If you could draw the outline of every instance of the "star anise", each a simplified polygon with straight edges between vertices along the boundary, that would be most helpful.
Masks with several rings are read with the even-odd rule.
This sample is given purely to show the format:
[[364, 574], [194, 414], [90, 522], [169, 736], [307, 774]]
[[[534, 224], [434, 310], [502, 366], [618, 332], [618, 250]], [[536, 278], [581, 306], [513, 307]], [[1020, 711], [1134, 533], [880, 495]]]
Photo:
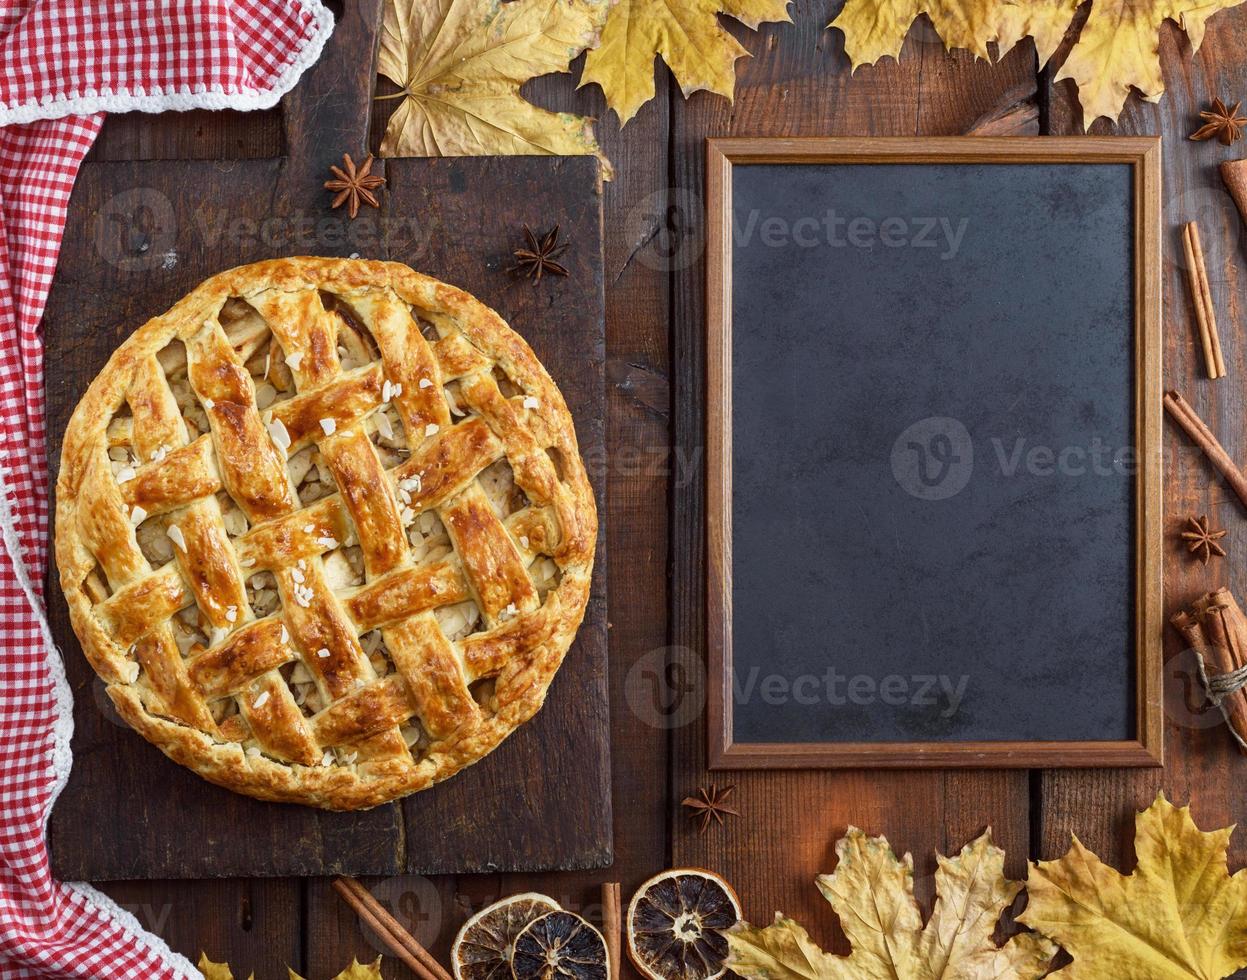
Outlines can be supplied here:
[[560, 243], [558, 239], [560, 226], [556, 225], [547, 233], [539, 239], [527, 224], [523, 228], [528, 247], [515, 250], [513, 254], [517, 262], [509, 271], [532, 278], [535, 286], [539, 282], [544, 274], [564, 276], [570, 275], [568, 269], [555, 260], [570, 248], [570, 243]]
[[723, 825], [725, 815], [739, 815], [738, 811], [727, 806], [726, 802], [734, 790], [734, 784], [721, 789], [712, 783], [710, 786], [698, 788], [697, 795], [686, 797], [681, 805], [689, 809], [689, 818], [700, 823], [699, 833], [705, 833], [713, 820]]
[[353, 219], [357, 216], [361, 200], [376, 208], [380, 205], [372, 191], [386, 183], [385, 178], [370, 174], [373, 158], [371, 154], [357, 168], [350, 155], [344, 153], [343, 158], [345, 169], [334, 166], [329, 167], [336, 177], [323, 183], [326, 189], [337, 192], [330, 207], [336, 209], [345, 202], [348, 206], [349, 217]]
[[1207, 565], [1213, 555], [1224, 557], [1226, 553], [1225, 549], [1217, 542], [1227, 534], [1226, 530], [1210, 530], [1209, 520], [1205, 515], [1198, 518], [1188, 516], [1187, 523], [1188, 530], [1183, 532], [1181, 536], [1188, 544], [1188, 551], [1192, 554], [1198, 554], [1203, 564]]
[[1224, 145], [1231, 145], [1243, 135], [1244, 124], [1247, 124], [1247, 118], [1239, 114], [1241, 102], [1237, 102], [1229, 108], [1221, 98], [1214, 98], [1210, 109], [1201, 111], [1200, 116], [1206, 123], [1190, 135], [1189, 139], [1202, 141], [1215, 137]]

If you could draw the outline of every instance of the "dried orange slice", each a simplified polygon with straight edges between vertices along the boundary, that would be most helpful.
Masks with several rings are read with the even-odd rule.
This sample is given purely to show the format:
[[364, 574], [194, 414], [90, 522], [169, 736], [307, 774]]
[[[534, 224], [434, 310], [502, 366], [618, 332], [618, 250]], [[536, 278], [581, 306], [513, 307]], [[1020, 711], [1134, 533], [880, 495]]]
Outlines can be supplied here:
[[516, 937], [534, 920], [560, 908], [559, 904], [547, 896], [537, 893], [522, 893], [495, 902], [471, 917], [460, 930], [453, 944], [451, 954], [453, 972], [456, 980], [512, 980], [511, 960]]
[[738, 898], [728, 883], [718, 875], [700, 869], [684, 868], [664, 872], [646, 881], [634, 895], [629, 905], [627, 919], [628, 954], [636, 968], [650, 980], [715, 980], [724, 974], [728, 948], [723, 932], [741, 920], [741, 909]]
[[602, 934], [586, 920], [573, 913], [560, 910], [548, 913], [532, 921], [515, 939], [512, 966], [514, 980], [616, 980], [609, 977], [607, 948]]

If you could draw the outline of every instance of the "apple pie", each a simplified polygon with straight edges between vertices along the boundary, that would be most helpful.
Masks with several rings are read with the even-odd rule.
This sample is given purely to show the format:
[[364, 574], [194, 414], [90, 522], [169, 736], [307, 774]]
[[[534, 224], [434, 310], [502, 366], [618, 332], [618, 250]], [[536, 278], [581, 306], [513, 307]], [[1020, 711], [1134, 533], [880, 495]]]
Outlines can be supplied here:
[[219, 273], [129, 337], [93, 381], [68, 423], [57, 484], [56, 558], [75, 633], [124, 721], [171, 758], [213, 782], [248, 795], [333, 809], [363, 809], [426, 788], [482, 758], [537, 711], [581, 621], [588, 600], [597, 526], [594, 500], [565, 400], [530, 348], [497, 314], [466, 293], [392, 262], [288, 257]]

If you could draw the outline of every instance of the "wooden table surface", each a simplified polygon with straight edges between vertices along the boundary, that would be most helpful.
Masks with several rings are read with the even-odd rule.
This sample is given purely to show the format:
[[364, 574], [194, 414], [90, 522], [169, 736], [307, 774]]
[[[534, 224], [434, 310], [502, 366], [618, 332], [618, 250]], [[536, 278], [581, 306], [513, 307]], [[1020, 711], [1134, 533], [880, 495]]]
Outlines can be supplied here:
[[[676, 862], [723, 871], [734, 883], [752, 920], [765, 922], [777, 908], [802, 920], [823, 944], [845, 950], [834, 916], [811, 884], [814, 874], [833, 868], [833, 844], [849, 823], [888, 836], [896, 849], [913, 851], [919, 895], [930, 903], [936, 851], [954, 851], [988, 824], [1007, 851], [1009, 873], [1021, 876], [1027, 856], [1053, 858], [1064, 851], [1071, 830], [1118, 868], [1131, 867], [1133, 814], [1163, 788], [1174, 801], [1192, 801], [1196, 821], [1210, 829], [1247, 817], [1247, 761], [1199, 705], [1193, 666], [1172, 630], [1166, 638], [1166, 766], [1163, 770], [753, 773], [731, 775], [742, 817], [699, 838], [679, 813], [678, 801], [706, 780], [698, 666], [704, 649], [702, 499], [703, 272], [701, 250], [704, 137], [715, 135], [1071, 134], [1081, 130], [1068, 82], [1053, 85], [1027, 41], [996, 65], [944, 51], [925, 22], [912, 29], [900, 61], [850, 73], [840, 32], [824, 29], [840, 2], [796, 0], [793, 25], [769, 25], [756, 34], [731, 27], [756, 57], [739, 61], [735, 104], [701, 93], [686, 101], [660, 68], [657, 97], [621, 132], [594, 87], [578, 92], [570, 75], [530, 82], [524, 93], [542, 105], [600, 116], [598, 134], [618, 173], [606, 190], [608, 445], [612, 454], [606, 473], [616, 865], [611, 871], [520, 876], [399, 877], [367, 883], [441, 957], [466, 914], [499, 895], [538, 889], [593, 918], [598, 914], [598, 883], [609, 878], [623, 882], [625, 899], [644, 878]], [[1242, 378], [1247, 377], [1247, 318], [1239, 298], [1247, 262], [1244, 229], [1216, 174], [1217, 162], [1238, 154], [1217, 144], [1185, 141], [1210, 98], [1247, 96], [1246, 6], [1214, 16], [1197, 57], [1171, 23], [1161, 32], [1167, 94], [1158, 106], [1133, 99], [1116, 130], [1100, 122], [1091, 131], [1164, 135], [1165, 381], [1183, 392], [1238, 460], [1247, 459]], [[112, 883], [104, 889], [180, 952], [229, 960], [241, 976], [283, 977], [286, 963], [315, 980], [380, 950], [323, 879]], [[1227, 583], [1242, 597], [1247, 580], [1236, 571], [1247, 544], [1243, 509], [1172, 426], [1166, 428], [1166, 613], [1204, 590]], [[110, 118], [93, 153], [96, 159], [270, 157], [283, 152], [280, 114], [130, 114]], [[1201, 381], [1188, 300], [1181, 278], [1179, 224], [1200, 218], [1230, 376], [1218, 382]], [[1229, 560], [1204, 568], [1183, 558], [1173, 533], [1186, 515], [1206, 513], [1228, 530]], [[1231, 867], [1247, 865], [1247, 833], [1231, 843]], [[384, 975], [405, 978], [408, 971], [392, 960]], [[374, 147], [385, 121], [373, 119]]]

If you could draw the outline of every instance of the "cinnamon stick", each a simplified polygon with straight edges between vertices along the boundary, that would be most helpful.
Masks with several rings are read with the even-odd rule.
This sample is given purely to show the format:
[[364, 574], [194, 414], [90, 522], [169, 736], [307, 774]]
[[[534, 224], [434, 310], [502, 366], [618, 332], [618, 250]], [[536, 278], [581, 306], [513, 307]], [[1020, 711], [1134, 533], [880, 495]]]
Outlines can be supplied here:
[[1164, 397], [1164, 408], [1205, 454], [1214, 467], [1218, 470], [1242, 502], [1247, 507], [1247, 478], [1229, 456], [1208, 427], [1185, 400], [1175, 391], [1168, 391]]
[[[1232, 593], [1224, 587], [1201, 597], [1187, 609], [1173, 616], [1170, 621], [1179, 630], [1190, 647], [1198, 652], [1204, 660], [1206, 674], [1229, 674], [1247, 665], [1247, 620]], [[1219, 706], [1229, 725], [1237, 735], [1236, 743], [1243, 754], [1247, 755], [1247, 690], [1240, 689], [1224, 696]]]
[[1205, 359], [1206, 370], [1210, 379], [1224, 378], [1226, 372], [1217, 329], [1216, 318], [1198, 226], [1193, 220], [1184, 226], [1183, 239], [1189, 285], [1191, 290], [1197, 324]]
[[376, 900], [360, 882], [350, 878], [337, 878], [332, 886], [356, 913], [408, 968], [422, 980], [452, 980], [450, 975], [415, 938], [410, 935]]
[[608, 980], [619, 980], [621, 966], [621, 940], [622, 936], [621, 899], [621, 885], [617, 882], [607, 882], [601, 885], [603, 933], [607, 948], [609, 969]]
[[1220, 166], [1221, 177], [1227, 189], [1235, 203], [1243, 221], [1247, 223], [1247, 159], [1224, 161]]

